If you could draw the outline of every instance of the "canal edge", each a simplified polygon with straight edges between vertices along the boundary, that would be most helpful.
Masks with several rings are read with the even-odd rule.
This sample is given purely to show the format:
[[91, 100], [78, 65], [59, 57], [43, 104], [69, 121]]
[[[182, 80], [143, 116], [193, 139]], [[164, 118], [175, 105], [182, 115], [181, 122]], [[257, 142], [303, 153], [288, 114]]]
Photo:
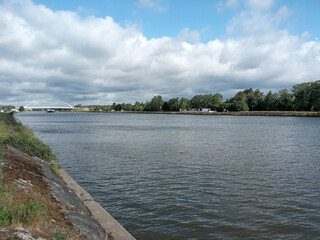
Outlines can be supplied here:
[[61, 177], [68, 187], [74, 192], [87, 208], [91, 214], [93, 219], [95, 219], [98, 223], [105, 231], [107, 235], [107, 239], [120, 240], [135, 240], [135, 238], [118, 222], [98, 203], [93, 199], [89, 193], [85, 190], [70, 176], [69, 176], [67, 172], [60, 168], [59, 173]]

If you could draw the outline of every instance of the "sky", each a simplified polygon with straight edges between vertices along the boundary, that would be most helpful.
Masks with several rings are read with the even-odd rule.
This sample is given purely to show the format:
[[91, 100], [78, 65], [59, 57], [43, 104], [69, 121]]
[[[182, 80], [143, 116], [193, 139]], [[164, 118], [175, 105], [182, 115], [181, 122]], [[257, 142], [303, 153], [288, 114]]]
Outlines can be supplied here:
[[221, 93], [225, 99], [233, 96], [236, 92], [248, 88], [259, 89], [266, 94], [270, 90], [275, 92], [285, 88], [290, 90], [293, 85], [320, 79], [320, 13], [320, 1], [316, 0], [200, 0], [67, 0], [0, 0], [0, 104], [25, 105], [30, 102], [51, 99], [58, 99], [74, 105], [79, 104], [87, 105], [92, 104], [132, 103], [149, 100], [156, 95], [162, 95], [165, 100], [175, 97], [185, 97], [190, 98], [198, 94]]

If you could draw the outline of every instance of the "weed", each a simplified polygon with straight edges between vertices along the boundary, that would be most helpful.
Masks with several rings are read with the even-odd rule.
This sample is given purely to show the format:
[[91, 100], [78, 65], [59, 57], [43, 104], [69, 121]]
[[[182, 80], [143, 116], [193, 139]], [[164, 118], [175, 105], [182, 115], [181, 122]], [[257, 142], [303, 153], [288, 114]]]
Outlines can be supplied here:
[[59, 165], [57, 161], [55, 161], [52, 166], [52, 169], [55, 174], [59, 176], [60, 176], [59, 169]]
[[13, 217], [17, 218], [18, 222], [27, 223], [34, 222], [38, 222], [42, 216], [46, 215], [46, 206], [43, 204], [38, 203], [40, 202], [35, 202], [30, 199], [27, 204], [18, 205], [16, 208], [15, 216]]
[[80, 209], [79, 209], [76, 211], [80, 214], [84, 214], [84, 212], [86, 208], [84, 204], [82, 202], [81, 205]]
[[58, 232], [57, 233], [53, 233], [51, 236], [52, 240], [66, 240], [66, 235], [62, 233]]
[[12, 221], [12, 209], [7, 207], [0, 207], [0, 227], [5, 227], [11, 225]]
[[1, 145], [0, 147], [0, 186], [2, 186], [3, 175], [2, 170], [2, 163], [3, 149]]
[[71, 209], [71, 207], [69, 202], [67, 202], [66, 208], [69, 212]]
[[14, 223], [23, 223], [27, 224], [33, 222], [38, 222], [41, 218], [43, 216], [46, 214], [46, 206], [37, 202], [35, 202], [31, 200], [29, 200], [27, 204], [21, 204], [10, 206], [0, 206], [0, 226], [4, 227], [10, 225]]
[[8, 191], [9, 187], [8, 185], [4, 184], [0, 184], [0, 196], [3, 196], [1, 195]]

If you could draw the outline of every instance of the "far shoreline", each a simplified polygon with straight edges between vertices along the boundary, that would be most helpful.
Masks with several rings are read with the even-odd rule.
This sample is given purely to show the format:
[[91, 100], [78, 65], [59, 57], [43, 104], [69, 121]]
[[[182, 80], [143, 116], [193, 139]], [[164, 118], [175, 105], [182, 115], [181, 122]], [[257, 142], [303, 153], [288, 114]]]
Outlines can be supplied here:
[[74, 112], [82, 112], [103, 113], [108, 113], [112, 114], [117, 113], [141, 114], [159, 114], [190, 115], [201, 115], [232, 116], [274, 116], [295, 117], [320, 117], [320, 113], [318, 112], [296, 111], [250, 111], [228, 112], [178, 112], [156, 111], [110, 111], [106, 112], [106, 111], [101, 112], [95, 111], [83, 111], [75, 109], [71, 111]]

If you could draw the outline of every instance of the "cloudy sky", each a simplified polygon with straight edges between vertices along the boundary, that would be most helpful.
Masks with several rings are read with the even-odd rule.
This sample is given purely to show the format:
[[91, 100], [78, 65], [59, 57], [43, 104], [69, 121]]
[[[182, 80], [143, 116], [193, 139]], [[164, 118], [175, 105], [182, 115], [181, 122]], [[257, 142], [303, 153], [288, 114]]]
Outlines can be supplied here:
[[320, 1], [316, 0], [301, 1], [281, 0], [100, 0], [93, 1], [83, 0], [0, 0], [0, 104], [23, 105], [33, 100], [58, 99], [74, 104], [109, 104], [113, 102], [130, 102], [150, 100], [154, 95], [161, 94], [166, 100], [175, 97], [191, 97], [197, 94], [222, 93], [225, 98], [231, 97], [235, 92], [248, 88], [258, 88], [266, 93], [269, 90], [277, 91], [284, 88], [290, 89], [296, 83], [320, 80]]

